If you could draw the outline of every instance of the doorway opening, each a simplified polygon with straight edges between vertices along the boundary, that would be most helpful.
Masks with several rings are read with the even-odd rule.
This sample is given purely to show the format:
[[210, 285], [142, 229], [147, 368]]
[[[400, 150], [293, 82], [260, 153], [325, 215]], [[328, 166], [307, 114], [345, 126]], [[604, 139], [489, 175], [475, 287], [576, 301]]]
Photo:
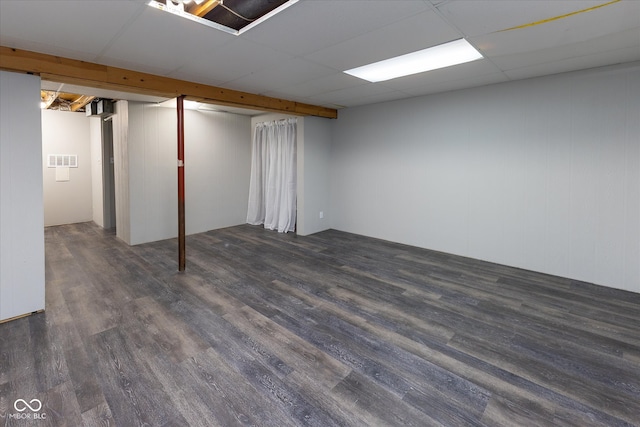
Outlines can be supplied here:
[[113, 128], [112, 117], [107, 117], [102, 122], [102, 175], [103, 197], [103, 227], [115, 233], [116, 229], [116, 208], [115, 185], [114, 158], [113, 135]]

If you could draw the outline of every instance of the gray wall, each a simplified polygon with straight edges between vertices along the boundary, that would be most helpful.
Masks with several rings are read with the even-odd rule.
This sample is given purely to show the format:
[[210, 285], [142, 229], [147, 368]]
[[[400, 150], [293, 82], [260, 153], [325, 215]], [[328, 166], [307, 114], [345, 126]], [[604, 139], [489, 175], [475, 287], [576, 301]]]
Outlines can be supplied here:
[[[316, 233], [330, 228], [331, 219], [330, 198], [330, 173], [331, 149], [333, 120], [315, 117], [304, 117], [304, 140], [298, 155], [302, 162], [301, 175], [303, 180], [302, 189], [302, 202], [304, 206], [304, 223], [299, 234], [304, 235]], [[319, 218], [322, 211], [323, 218]]]
[[[89, 221], [93, 220], [92, 209], [92, 167], [90, 121], [84, 113], [52, 110], [42, 110], [42, 152], [44, 204], [44, 216], [45, 226], [76, 223]], [[56, 181], [56, 169], [47, 167], [47, 158], [48, 154], [74, 154], [78, 156], [78, 168], [69, 168], [69, 181]]]
[[[103, 200], [103, 178], [102, 169], [103, 165], [102, 146], [102, 118], [98, 117], [91, 117], [89, 120], [89, 131], [91, 166], [91, 185], [92, 207], [92, 218], [95, 223], [101, 227], [104, 227]], [[109, 158], [104, 160], [108, 162]]]
[[42, 163], [42, 146], [39, 103], [40, 97], [40, 78], [36, 76], [0, 71], [0, 291], [0, 320], [6, 319], [44, 309], [45, 303], [44, 230]]
[[335, 125], [331, 158], [332, 226], [337, 229], [619, 288], [640, 292], [640, 74], [640, 64], [507, 83], [394, 102], [341, 110]]

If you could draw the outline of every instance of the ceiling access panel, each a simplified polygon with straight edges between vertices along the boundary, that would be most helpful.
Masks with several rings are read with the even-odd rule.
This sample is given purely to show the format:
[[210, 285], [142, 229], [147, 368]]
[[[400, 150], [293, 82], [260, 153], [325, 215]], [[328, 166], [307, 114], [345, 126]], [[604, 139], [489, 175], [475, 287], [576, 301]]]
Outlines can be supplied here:
[[205, 19], [215, 22], [238, 31], [287, 2], [287, 0], [274, 0], [270, 1], [260, 0], [224, 0], [221, 4], [217, 6], [204, 16]]

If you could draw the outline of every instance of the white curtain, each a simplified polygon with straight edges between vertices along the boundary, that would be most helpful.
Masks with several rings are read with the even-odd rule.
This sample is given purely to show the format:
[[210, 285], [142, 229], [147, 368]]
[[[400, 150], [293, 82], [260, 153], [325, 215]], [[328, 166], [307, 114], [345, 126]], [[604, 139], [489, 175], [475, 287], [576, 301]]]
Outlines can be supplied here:
[[252, 164], [247, 219], [248, 224], [258, 225], [263, 224], [265, 228], [282, 232], [294, 231], [296, 222], [296, 199], [297, 195], [296, 180], [296, 118], [260, 123], [256, 125], [252, 148]]

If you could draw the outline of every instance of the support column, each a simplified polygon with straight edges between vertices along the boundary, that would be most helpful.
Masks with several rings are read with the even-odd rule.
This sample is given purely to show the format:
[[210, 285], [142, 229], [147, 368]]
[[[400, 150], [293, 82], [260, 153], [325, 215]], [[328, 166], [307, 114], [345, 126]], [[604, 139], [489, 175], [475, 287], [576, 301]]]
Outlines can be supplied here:
[[185, 251], [186, 247], [185, 234], [185, 186], [184, 163], [184, 95], [177, 97], [178, 139], [178, 228], [179, 250], [179, 271], [184, 271], [186, 266], [186, 256]]

